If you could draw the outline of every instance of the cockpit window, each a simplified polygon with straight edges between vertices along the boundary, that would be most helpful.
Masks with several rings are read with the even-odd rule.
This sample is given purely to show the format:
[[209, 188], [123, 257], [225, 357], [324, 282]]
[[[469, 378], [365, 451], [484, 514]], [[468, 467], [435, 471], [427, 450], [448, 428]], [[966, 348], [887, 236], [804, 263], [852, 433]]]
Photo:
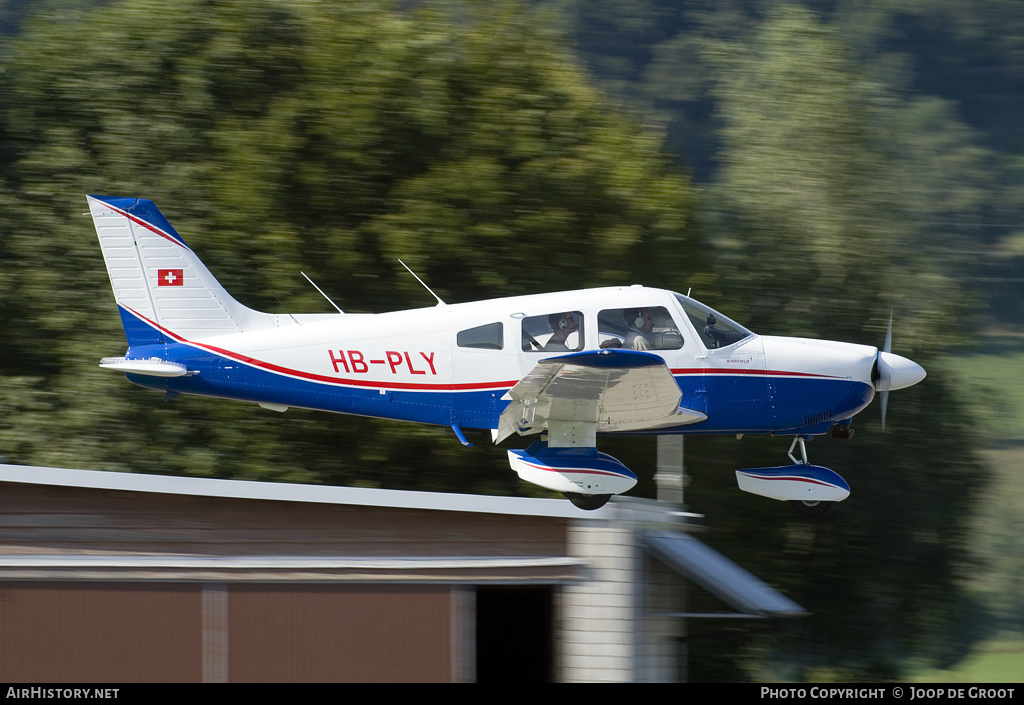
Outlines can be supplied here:
[[663, 350], [678, 349], [683, 346], [683, 338], [678, 328], [665, 307], [657, 306], [601, 310], [598, 319], [601, 347], [621, 347], [637, 350]]
[[542, 352], [570, 352], [582, 350], [584, 344], [583, 331], [583, 314], [578, 311], [567, 311], [522, 318], [522, 347], [523, 351]]
[[457, 346], [465, 348], [499, 350], [503, 349], [503, 325], [500, 321], [457, 332]]
[[740, 341], [754, 334], [742, 326], [716, 312], [708, 307], [690, 298], [676, 294], [677, 299], [706, 347], [710, 349], [722, 348]]

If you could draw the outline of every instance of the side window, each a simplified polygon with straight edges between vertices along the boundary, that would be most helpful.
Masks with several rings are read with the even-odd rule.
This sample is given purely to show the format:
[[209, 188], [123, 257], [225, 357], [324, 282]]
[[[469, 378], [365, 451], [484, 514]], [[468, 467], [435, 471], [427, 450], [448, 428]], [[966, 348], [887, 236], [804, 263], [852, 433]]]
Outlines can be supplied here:
[[522, 318], [522, 350], [532, 352], [569, 352], [581, 350], [584, 344], [583, 329], [583, 314], [578, 311], [569, 311]]
[[677, 299], [706, 347], [713, 349], [725, 347], [753, 335], [749, 330], [700, 303], [686, 297], [676, 294]]
[[498, 350], [503, 349], [503, 323], [495, 322], [457, 332], [457, 347], [481, 349]]
[[601, 310], [598, 319], [601, 347], [622, 347], [637, 350], [669, 350], [682, 348], [684, 342], [681, 332], [664, 306], [643, 307]]

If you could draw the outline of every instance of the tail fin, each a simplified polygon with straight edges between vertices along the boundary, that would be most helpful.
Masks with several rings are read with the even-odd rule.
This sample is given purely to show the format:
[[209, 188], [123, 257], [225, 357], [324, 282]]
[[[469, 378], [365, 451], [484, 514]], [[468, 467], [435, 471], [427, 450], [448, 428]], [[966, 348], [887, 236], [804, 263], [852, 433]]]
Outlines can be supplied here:
[[151, 201], [142, 199], [87, 196], [108, 273], [130, 346], [165, 343], [177, 339], [193, 340], [227, 334], [274, 327], [276, 316], [255, 311], [239, 303], [224, 289]]

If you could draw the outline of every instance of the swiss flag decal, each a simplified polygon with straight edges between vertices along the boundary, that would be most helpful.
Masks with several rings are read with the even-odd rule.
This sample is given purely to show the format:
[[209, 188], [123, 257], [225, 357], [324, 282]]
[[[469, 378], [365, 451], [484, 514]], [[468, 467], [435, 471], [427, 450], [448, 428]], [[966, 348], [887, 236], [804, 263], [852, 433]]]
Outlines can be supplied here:
[[183, 286], [183, 269], [158, 269], [158, 286]]

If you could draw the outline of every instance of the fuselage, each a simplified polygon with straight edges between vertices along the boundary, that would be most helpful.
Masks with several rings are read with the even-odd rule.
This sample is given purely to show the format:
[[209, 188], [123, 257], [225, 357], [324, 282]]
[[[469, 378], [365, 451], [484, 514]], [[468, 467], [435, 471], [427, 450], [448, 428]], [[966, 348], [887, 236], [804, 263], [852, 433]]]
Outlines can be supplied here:
[[826, 341], [756, 335], [694, 300], [669, 291], [633, 286], [523, 296], [386, 313], [280, 316], [277, 328], [208, 337], [183, 337], [128, 309], [121, 314], [160, 330], [167, 344], [133, 346], [125, 357], [132, 359], [158, 358], [184, 365], [188, 373], [175, 377], [128, 374], [133, 382], [153, 389], [257, 402], [272, 408], [297, 407], [466, 428], [494, 429], [508, 401], [506, 394], [539, 361], [568, 351], [593, 350], [603, 346], [641, 347], [664, 358], [682, 393], [681, 406], [707, 414], [706, 421], [659, 432], [820, 434], [862, 410], [874, 396], [873, 372], [878, 352], [874, 347]]

